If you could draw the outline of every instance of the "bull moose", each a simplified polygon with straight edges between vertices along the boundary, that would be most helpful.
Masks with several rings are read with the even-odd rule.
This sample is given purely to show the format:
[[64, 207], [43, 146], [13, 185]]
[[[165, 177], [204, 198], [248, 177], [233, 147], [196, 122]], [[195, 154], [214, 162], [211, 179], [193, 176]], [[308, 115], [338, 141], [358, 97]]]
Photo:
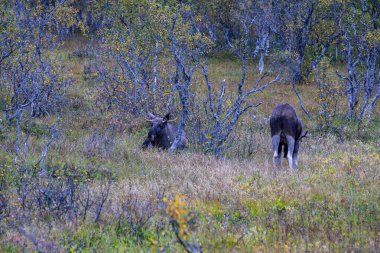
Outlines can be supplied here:
[[[156, 147], [164, 149], [170, 148], [177, 134], [177, 128], [174, 124], [170, 123], [176, 120], [171, 118], [171, 114], [167, 113], [164, 117], [158, 117], [148, 112], [148, 114], [151, 119], [147, 119], [147, 121], [151, 122], [151, 127], [148, 133], [148, 135], [142, 146], [143, 149], [152, 147]], [[186, 144], [186, 140], [185, 133], [183, 132], [179, 143], [176, 149], [181, 149], [185, 148]]]
[[284, 157], [287, 158], [290, 169], [294, 168], [297, 169], [298, 167], [298, 153], [300, 145], [300, 141], [307, 135], [307, 131], [304, 133], [304, 126], [302, 121], [298, 117], [295, 110], [291, 105], [287, 104], [281, 104], [276, 106], [272, 112], [270, 119], [270, 123], [272, 144], [274, 152], [273, 159], [273, 163], [276, 170], [278, 164], [282, 165], [282, 161], [281, 154], [284, 147]]

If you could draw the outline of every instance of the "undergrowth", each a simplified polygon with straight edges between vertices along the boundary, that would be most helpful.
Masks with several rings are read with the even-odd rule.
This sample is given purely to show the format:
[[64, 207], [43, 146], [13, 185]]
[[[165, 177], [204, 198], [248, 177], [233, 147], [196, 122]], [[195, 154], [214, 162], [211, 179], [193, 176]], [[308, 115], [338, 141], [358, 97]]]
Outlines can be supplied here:
[[[141, 118], [104, 111], [97, 107], [94, 78], [80, 68], [87, 57], [69, 52], [81, 52], [83, 45], [68, 43], [59, 54], [69, 67], [75, 82], [68, 92], [70, 103], [64, 108], [59, 127], [62, 131], [57, 141], [53, 142], [46, 161], [47, 175], [39, 173], [39, 167], [33, 167], [41, 153], [53, 116], [42, 117], [22, 127], [23, 136], [27, 136], [28, 156], [24, 164], [13, 164], [14, 125], [1, 122], [0, 135], [0, 252], [40, 251], [45, 252], [180, 252], [184, 251], [223, 252], [315, 252], [344, 251], [378, 252], [380, 231], [380, 170], [379, 121], [375, 119], [372, 125], [358, 135], [357, 129], [337, 121], [336, 131], [325, 132], [318, 129], [316, 119], [309, 120], [302, 114], [290, 85], [286, 83], [274, 85], [256, 96], [252, 102], [264, 103], [244, 116], [227, 142], [223, 159], [201, 154], [201, 147], [191, 147], [173, 156], [162, 150], [142, 151], [140, 147], [147, 132], [148, 124]], [[271, 109], [277, 104], [286, 102], [294, 105], [310, 130], [312, 136], [301, 143], [299, 172], [282, 169], [275, 175], [272, 168], [272, 154], [268, 121]], [[210, 78], [219, 81], [228, 78], [227, 84], [235, 83], [239, 76], [239, 63], [229, 57], [219, 57], [210, 60]], [[311, 83], [298, 87], [307, 107], [312, 112], [319, 110], [315, 102], [318, 92]], [[248, 71], [247, 83], [256, 78]], [[201, 83], [200, 78], [193, 81]]]

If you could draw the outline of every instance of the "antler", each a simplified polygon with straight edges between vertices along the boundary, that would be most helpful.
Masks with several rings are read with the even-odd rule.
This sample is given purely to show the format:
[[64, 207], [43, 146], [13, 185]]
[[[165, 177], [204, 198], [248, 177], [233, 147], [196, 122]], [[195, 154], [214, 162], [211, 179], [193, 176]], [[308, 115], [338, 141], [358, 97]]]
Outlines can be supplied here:
[[155, 115], [148, 111], [147, 113], [150, 118], [151, 116], [151, 119], [144, 119], [149, 122], [153, 122], [156, 117]]
[[156, 118], [156, 116], [150, 112], [148, 110], [147, 114], [152, 118]]
[[166, 120], [165, 122], [172, 122], [177, 120], [177, 118], [173, 118], [175, 119]]

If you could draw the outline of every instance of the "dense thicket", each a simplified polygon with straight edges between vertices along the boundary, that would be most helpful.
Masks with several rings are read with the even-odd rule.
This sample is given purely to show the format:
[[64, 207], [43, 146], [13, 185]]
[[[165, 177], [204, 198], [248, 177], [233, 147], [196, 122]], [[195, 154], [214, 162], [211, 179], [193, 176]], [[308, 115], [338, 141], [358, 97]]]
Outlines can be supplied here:
[[[221, 155], [223, 146], [243, 113], [260, 104], [252, 102], [253, 95], [281, 78], [291, 84], [305, 113], [311, 118], [317, 119], [319, 129], [336, 131], [346, 122], [352, 122], [359, 130], [370, 123], [380, 94], [380, 69], [379, 64], [380, 36], [379, 1], [348, 1], [326, 0], [290, 1], [190, 1], [186, 2], [149, 0], [111, 1], [77, 1], [61, 0], [57, 1], [1, 1], [0, 77], [1, 97], [1, 107], [8, 122], [16, 125], [15, 162], [19, 155], [21, 125], [34, 118], [49, 114], [58, 115], [65, 106], [65, 91], [71, 82], [60, 63], [54, 55], [61, 42], [80, 33], [91, 37], [93, 42], [88, 50], [91, 61], [84, 71], [95, 72], [98, 83], [97, 96], [100, 109], [114, 112], [115, 117], [120, 119], [128, 115], [141, 116], [150, 110], [156, 112], [176, 112], [181, 117], [177, 137], [170, 150], [175, 151], [179, 136], [186, 127], [193, 146], [202, 147], [203, 151]], [[208, 56], [216, 53], [233, 54], [241, 63], [241, 78], [226, 100], [226, 83], [222, 82], [220, 90], [208, 74]], [[311, 114], [305, 106], [297, 87], [302, 83], [313, 83], [313, 79], [319, 91], [318, 111]], [[247, 84], [247, 65], [257, 61], [258, 78], [253, 86]], [[194, 74], [200, 69], [203, 73], [204, 87], [199, 83], [192, 84]], [[207, 90], [207, 96], [199, 96], [199, 90]]]

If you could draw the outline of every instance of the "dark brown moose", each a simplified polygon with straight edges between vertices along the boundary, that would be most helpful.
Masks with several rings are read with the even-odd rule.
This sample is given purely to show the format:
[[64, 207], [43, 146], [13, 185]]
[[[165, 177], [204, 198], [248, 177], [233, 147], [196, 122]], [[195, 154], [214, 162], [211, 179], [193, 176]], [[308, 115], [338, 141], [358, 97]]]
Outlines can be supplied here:
[[307, 136], [307, 132], [308, 131], [304, 132], [304, 126], [302, 121], [298, 117], [295, 110], [291, 105], [287, 104], [280, 104], [274, 108], [271, 115], [270, 122], [272, 144], [274, 152], [273, 159], [274, 168], [276, 169], [279, 163], [282, 168], [282, 159], [281, 157], [282, 149], [284, 149], [284, 157], [287, 158], [290, 169], [294, 168], [297, 169], [298, 167], [298, 153], [301, 139]]
[[[151, 127], [148, 133], [148, 135], [142, 146], [143, 149], [152, 147], [156, 147], [164, 149], [170, 148], [177, 134], [177, 128], [174, 124], [170, 123], [176, 120], [171, 118], [170, 112], [163, 117], [158, 117], [148, 112], [151, 119], [147, 119], [147, 121], [151, 122]], [[186, 144], [186, 140], [185, 133], [183, 132], [179, 143], [176, 149], [181, 149], [185, 148]]]

